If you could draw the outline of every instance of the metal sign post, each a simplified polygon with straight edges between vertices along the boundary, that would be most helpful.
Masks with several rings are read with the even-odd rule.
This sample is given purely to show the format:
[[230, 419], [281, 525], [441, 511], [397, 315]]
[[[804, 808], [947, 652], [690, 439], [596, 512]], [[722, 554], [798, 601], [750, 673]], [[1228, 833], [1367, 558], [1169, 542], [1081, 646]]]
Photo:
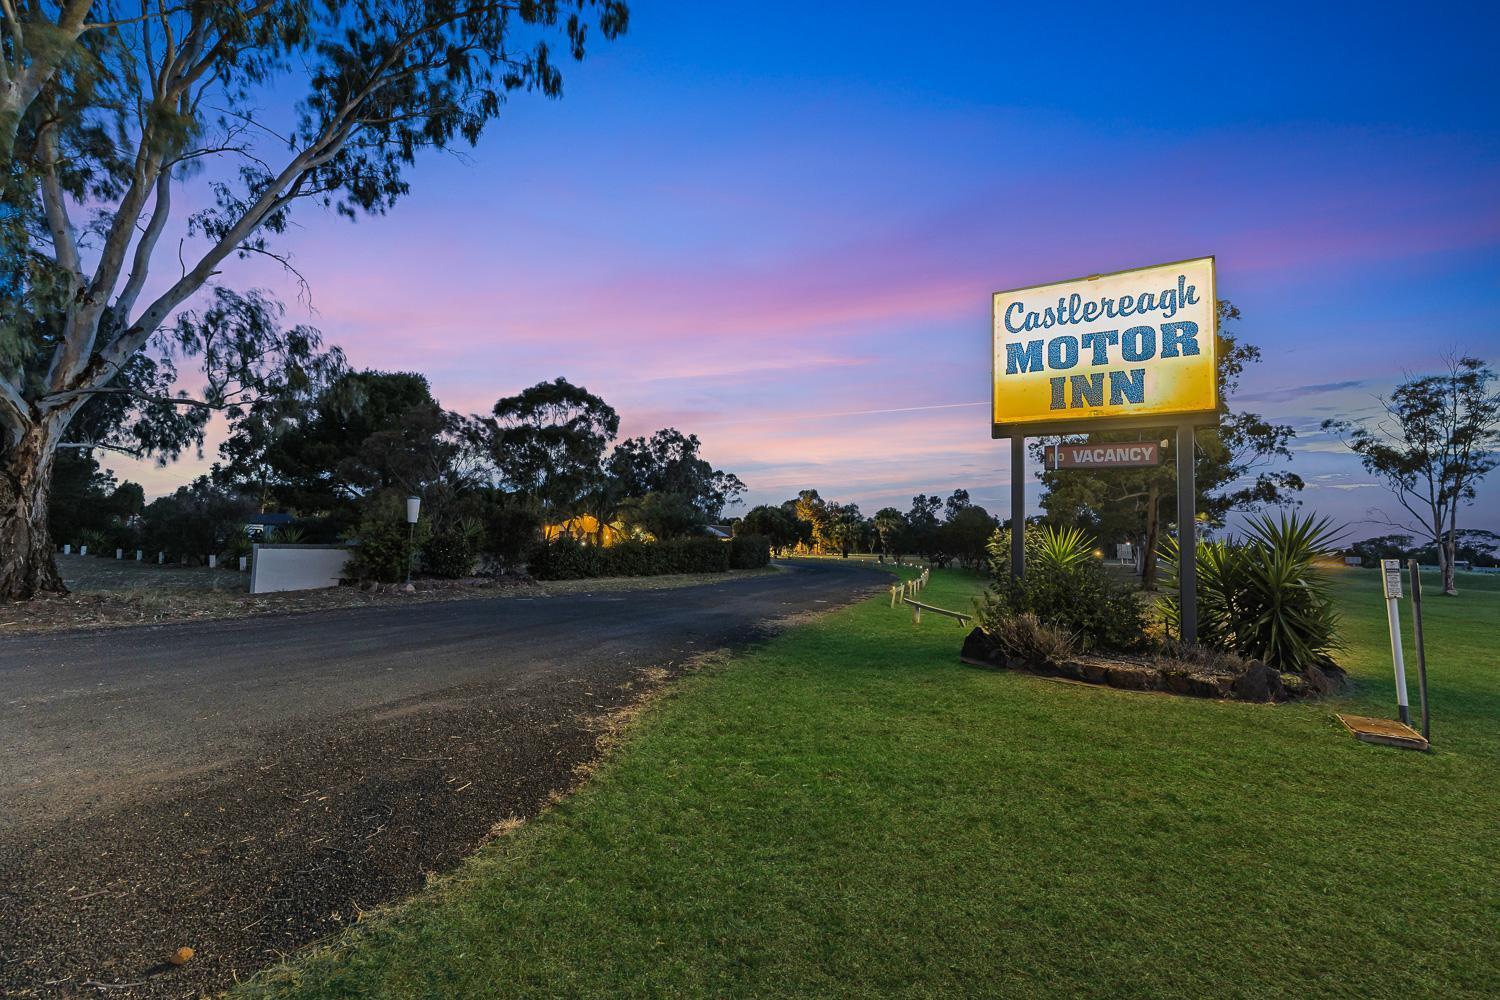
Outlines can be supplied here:
[[1011, 561], [1010, 575], [1012, 581], [1020, 581], [1024, 575], [1025, 541], [1025, 436], [1018, 430], [1011, 435]]
[[1177, 499], [1179, 550], [1178, 564], [1180, 591], [1179, 596], [1181, 641], [1191, 646], [1197, 643], [1196, 529], [1195, 446], [1196, 441], [1193, 424], [1185, 421], [1177, 427]]
[[1430, 742], [1430, 724], [1427, 689], [1427, 678], [1422, 618], [1420, 567], [1417, 559], [1413, 558], [1408, 561], [1412, 590], [1414, 641], [1416, 650], [1419, 676], [1419, 696], [1422, 724], [1422, 736]]
[[1389, 559], [1381, 561], [1383, 589], [1386, 605], [1394, 667], [1399, 718], [1403, 724], [1410, 725], [1410, 716], [1397, 602], [1403, 596], [1400, 560]]

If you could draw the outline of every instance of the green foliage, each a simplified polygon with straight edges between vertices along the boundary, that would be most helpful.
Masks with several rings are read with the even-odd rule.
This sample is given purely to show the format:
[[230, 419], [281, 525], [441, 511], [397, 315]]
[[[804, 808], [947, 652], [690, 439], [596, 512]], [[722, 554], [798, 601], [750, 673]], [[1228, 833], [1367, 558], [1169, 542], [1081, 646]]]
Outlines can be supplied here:
[[1074, 569], [1093, 559], [1094, 539], [1078, 527], [1058, 527], [1050, 524], [1043, 526], [1040, 532], [1034, 561], [1037, 565], [1066, 571]]
[[1031, 612], [989, 616], [984, 623], [985, 633], [999, 652], [1007, 657], [1018, 658], [1032, 664], [1041, 663], [1054, 663], [1068, 658], [1075, 652], [1077, 644], [1073, 636], [1063, 630], [1044, 622]]
[[250, 499], [236, 489], [213, 482], [208, 476], [200, 476], [189, 485], [181, 487], [169, 496], [159, 498], [146, 506], [142, 516], [144, 547], [195, 560], [219, 552], [234, 534], [243, 532], [245, 521], [255, 508]]
[[784, 549], [795, 546], [801, 538], [800, 526], [795, 516], [781, 507], [763, 505], [750, 509], [735, 526], [735, 535], [747, 534], [761, 536], [767, 539], [773, 550], [778, 553]]
[[464, 518], [450, 523], [435, 532], [422, 548], [422, 564], [426, 572], [434, 576], [453, 579], [466, 577], [472, 574], [480, 553], [480, 546], [484, 536], [484, 525], [476, 519]]
[[939, 541], [942, 549], [966, 567], [979, 569], [985, 561], [987, 541], [996, 529], [996, 520], [982, 507], [966, 504], [955, 509], [949, 519], [938, 529]]
[[605, 449], [618, 433], [619, 417], [614, 409], [597, 396], [561, 377], [529, 387], [519, 394], [497, 400], [491, 417], [484, 424], [487, 447], [493, 462], [509, 488], [538, 503], [552, 515], [567, 516], [601, 482]]
[[622, 519], [626, 525], [647, 533], [658, 540], [664, 540], [700, 534], [707, 521], [705, 515], [687, 495], [675, 493], [649, 493], [630, 502], [622, 510]]
[[543, 520], [537, 504], [518, 497], [500, 496], [484, 508], [482, 520], [485, 531], [481, 544], [484, 552], [506, 567], [516, 567], [526, 562], [527, 556], [537, 541]]
[[1459, 508], [1474, 503], [1480, 482], [1500, 464], [1500, 395], [1491, 388], [1500, 375], [1480, 358], [1449, 357], [1447, 372], [1410, 379], [1397, 387], [1388, 399], [1381, 399], [1383, 412], [1364, 423], [1332, 418], [1323, 422], [1323, 430], [1341, 435], [1367, 471], [1383, 479], [1408, 516], [1407, 524], [1436, 546], [1446, 594], [1457, 594], [1454, 576]]
[[1011, 627], [1006, 619], [1028, 613], [1035, 615], [1041, 622], [1072, 637], [1078, 647], [1086, 650], [1131, 651], [1148, 645], [1146, 612], [1133, 590], [1114, 580], [1098, 562], [1090, 558], [1067, 565], [1040, 559], [1027, 566], [1023, 581], [1012, 582], [1007, 574], [998, 576], [979, 605], [980, 624], [988, 634]]
[[81, 530], [76, 533], [77, 543], [80, 547], [87, 547], [91, 555], [98, 556], [113, 555], [114, 546], [110, 544], [110, 538], [104, 531], [90, 528]]
[[[1199, 614], [1198, 642], [1264, 662], [1282, 672], [1302, 672], [1309, 668], [1332, 664], [1331, 652], [1341, 647], [1338, 617], [1325, 575], [1316, 569], [1316, 560], [1333, 550], [1338, 534], [1327, 517], [1302, 517], [1294, 513], [1274, 519], [1265, 514], [1249, 521], [1247, 541], [1222, 540], [1202, 543], [1197, 547], [1198, 604]], [[1164, 545], [1169, 590], [1158, 600], [1165, 620], [1174, 633], [1181, 632], [1180, 607], [1176, 594], [1180, 554], [1174, 540]]]
[[731, 567], [731, 545], [717, 539], [701, 537], [652, 542], [630, 540], [608, 547], [587, 544], [567, 536], [539, 545], [532, 553], [529, 570], [534, 579], [555, 580], [623, 576], [646, 576], [682, 573], [712, 573], [728, 571]]
[[81, 544], [80, 533], [88, 529], [100, 533], [112, 541], [111, 552], [116, 545], [133, 548], [138, 533], [130, 526], [132, 517], [141, 513], [144, 505], [142, 488], [133, 482], [117, 483], [113, 473], [101, 468], [97, 460], [86, 449], [60, 449], [55, 458], [48, 515], [52, 538], [59, 544]]
[[728, 544], [730, 569], [751, 569], [762, 568], [769, 564], [771, 556], [771, 545], [769, 539], [761, 535], [749, 534], [736, 534]]
[[[1230, 329], [1241, 313], [1227, 299], [1217, 302], [1217, 376], [1221, 403], [1218, 426], [1200, 428], [1195, 435], [1196, 511], [1211, 524], [1220, 525], [1230, 513], [1292, 503], [1304, 485], [1300, 476], [1279, 464], [1291, 461], [1295, 428], [1231, 406], [1245, 369], [1261, 361], [1261, 352]], [[1044, 469], [1040, 477], [1045, 490], [1041, 501], [1050, 521], [1078, 525], [1101, 539], [1132, 542], [1140, 553], [1144, 585], [1150, 590], [1156, 583], [1157, 545], [1175, 518], [1175, 447], [1161, 465], [1146, 468]], [[1100, 444], [1148, 441], [1156, 435], [1135, 431], [1107, 431], [1035, 442], [1034, 456], [1051, 440]]]
[[424, 545], [430, 532], [430, 523], [424, 519], [418, 522], [414, 532], [405, 519], [404, 497], [393, 492], [377, 494], [369, 503], [358, 525], [357, 545], [349, 564], [349, 571], [357, 579], [386, 583], [402, 581], [409, 571], [415, 551]]
[[699, 455], [700, 442], [695, 434], [684, 435], [675, 428], [663, 428], [648, 438], [641, 437], [622, 440], [613, 450], [608, 463], [608, 478], [615, 484], [617, 496], [626, 497], [642, 497], [651, 494], [670, 494], [683, 497], [700, 512], [705, 522], [718, 520], [725, 508], [744, 492], [745, 486], [734, 474], [716, 470]]

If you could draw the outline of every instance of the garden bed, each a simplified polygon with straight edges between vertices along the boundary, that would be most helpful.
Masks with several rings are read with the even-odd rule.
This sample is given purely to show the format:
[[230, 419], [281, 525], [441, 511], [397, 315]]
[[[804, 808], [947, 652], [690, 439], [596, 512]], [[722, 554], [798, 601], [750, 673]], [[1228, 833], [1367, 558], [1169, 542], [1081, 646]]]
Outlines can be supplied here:
[[1331, 693], [1343, 686], [1344, 673], [1338, 667], [1312, 668], [1306, 673], [1282, 673], [1260, 661], [1209, 653], [1186, 659], [1167, 655], [1077, 654], [1055, 659], [1029, 659], [1004, 655], [981, 628], [974, 628], [965, 639], [961, 653], [962, 663], [994, 669], [1008, 669], [1127, 690], [1162, 692], [1193, 697], [1263, 702], [1276, 702]]

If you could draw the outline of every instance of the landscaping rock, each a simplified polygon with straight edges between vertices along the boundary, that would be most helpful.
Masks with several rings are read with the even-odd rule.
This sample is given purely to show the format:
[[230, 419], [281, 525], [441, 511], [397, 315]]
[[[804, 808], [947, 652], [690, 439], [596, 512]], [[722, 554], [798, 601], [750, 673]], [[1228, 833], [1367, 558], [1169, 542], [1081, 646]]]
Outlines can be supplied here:
[[1158, 671], [1148, 668], [1119, 665], [1106, 666], [1106, 678], [1109, 686], [1130, 690], [1152, 690], [1157, 687], [1159, 676]]
[[1056, 672], [1059, 676], [1078, 681], [1087, 681], [1086, 664], [1076, 660], [1067, 660], [1056, 664]]
[[960, 658], [962, 662], [973, 665], [999, 667], [1007, 665], [999, 655], [988, 635], [980, 627], [974, 627], [966, 637], [962, 646]]
[[1108, 683], [1108, 666], [1099, 663], [1085, 662], [1083, 668], [1084, 680], [1090, 683], [1103, 684]]
[[1235, 680], [1232, 686], [1232, 692], [1235, 697], [1241, 700], [1256, 702], [1266, 702], [1276, 700], [1284, 696], [1280, 673], [1259, 660], [1252, 661], [1245, 673]]

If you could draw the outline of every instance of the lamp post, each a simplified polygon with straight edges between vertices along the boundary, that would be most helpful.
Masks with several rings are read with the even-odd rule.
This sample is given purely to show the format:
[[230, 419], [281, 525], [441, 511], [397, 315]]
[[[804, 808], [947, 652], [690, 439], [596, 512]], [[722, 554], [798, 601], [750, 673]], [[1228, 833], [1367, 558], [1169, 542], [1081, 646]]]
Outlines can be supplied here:
[[411, 586], [412, 565], [414, 558], [414, 530], [419, 517], [421, 498], [416, 496], [409, 496], [406, 501], [406, 511], [409, 528], [408, 562], [406, 578], [406, 585]]

